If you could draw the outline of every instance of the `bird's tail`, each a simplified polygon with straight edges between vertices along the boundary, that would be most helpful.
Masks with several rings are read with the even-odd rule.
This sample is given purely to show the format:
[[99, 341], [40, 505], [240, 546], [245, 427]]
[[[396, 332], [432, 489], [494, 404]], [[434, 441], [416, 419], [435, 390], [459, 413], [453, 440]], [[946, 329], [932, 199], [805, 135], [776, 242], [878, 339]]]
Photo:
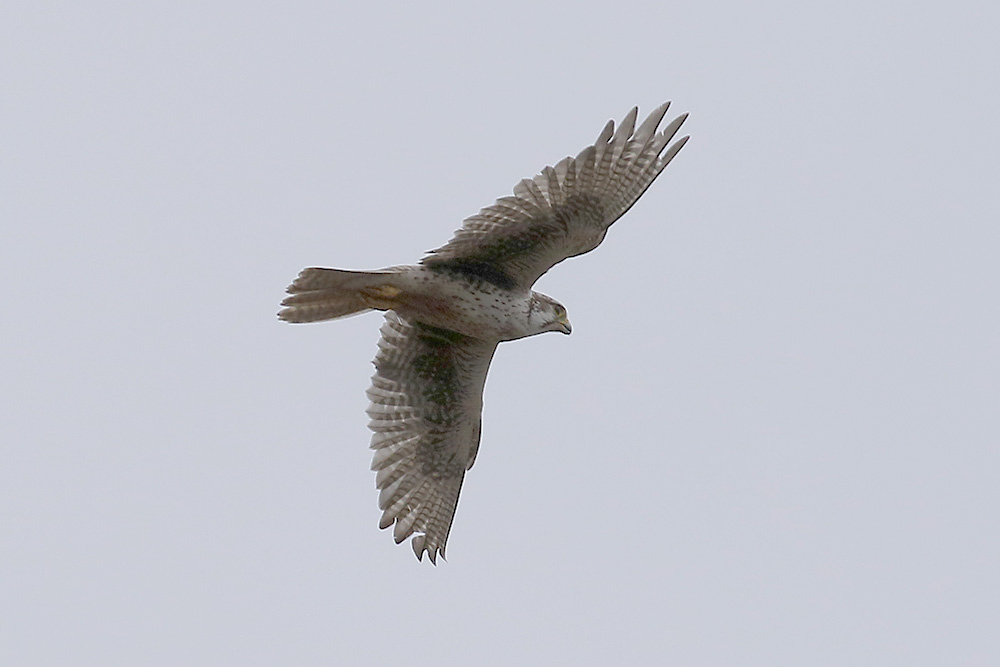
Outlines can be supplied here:
[[305, 268], [287, 289], [289, 295], [280, 304], [285, 307], [278, 313], [278, 317], [286, 322], [303, 323], [342, 318], [374, 309], [389, 310], [397, 304], [402, 291], [395, 284], [396, 271], [352, 271], [323, 268]]

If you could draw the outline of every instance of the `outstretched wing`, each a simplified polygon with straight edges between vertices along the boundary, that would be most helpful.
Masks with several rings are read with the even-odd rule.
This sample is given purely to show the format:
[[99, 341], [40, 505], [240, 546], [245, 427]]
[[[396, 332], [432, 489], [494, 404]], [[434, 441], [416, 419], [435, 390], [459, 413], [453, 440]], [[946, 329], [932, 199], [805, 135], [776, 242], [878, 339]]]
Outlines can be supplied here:
[[547, 167], [532, 179], [525, 179], [515, 186], [513, 196], [504, 197], [467, 219], [447, 244], [429, 253], [421, 262], [428, 267], [452, 270], [474, 275], [504, 287], [529, 287], [551, 267], [567, 258], [588, 252], [600, 245], [609, 226], [624, 214], [647, 189], [687, 141], [687, 136], [669, 144], [688, 115], [678, 116], [659, 133], [657, 129], [669, 106], [669, 102], [657, 107], [636, 131], [637, 108], [632, 108], [615, 132], [614, 121], [609, 121], [593, 145], [586, 148], [575, 158], [566, 158], [553, 167]]
[[443, 557], [465, 472], [472, 466], [479, 446], [483, 391], [488, 368], [497, 344], [469, 337], [450, 331], [408, 321], [392, 311], [387, 311], [382, 328], [378, 352], [374, 361], [376, 371], [369, 389], [373, 458], [372, 469], [377, 472], [376, 485], [380, 490], [379, 507], [383, 510], [380, 529], [394, 524], [394, 539], [398, 544], [416, 532], [411, 544], [419, 560], [425, 551], [434, 563], [439, 553]]

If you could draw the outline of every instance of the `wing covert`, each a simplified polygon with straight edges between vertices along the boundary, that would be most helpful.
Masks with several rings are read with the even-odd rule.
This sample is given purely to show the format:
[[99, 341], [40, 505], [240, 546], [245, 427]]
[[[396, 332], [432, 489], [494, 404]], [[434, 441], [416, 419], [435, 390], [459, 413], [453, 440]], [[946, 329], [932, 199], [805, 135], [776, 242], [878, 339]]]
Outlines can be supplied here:
[[616, 131], [613, 120], [607, 123], [594, 144], [583, 149], [575, 158], [567, 157], [552, 167], [546, 167], [532, 179], [524, 179], [514, 187], [513, 195], [504, 197], [467, 219], [449, 242], [429, 253], [422, 261], [424, 265], [474, 273], [503, 286], [528, 288], [551, 267], [567, 258], [588, 252], [600, 244], [610, 226], [632, 206], [685, 144], [688, 136], [670, 144], [688, 114], [682, 114], [657, 133], [669, 106], [668, 102], [657, 107], [636, 130], [637, 107], [628, 112]]

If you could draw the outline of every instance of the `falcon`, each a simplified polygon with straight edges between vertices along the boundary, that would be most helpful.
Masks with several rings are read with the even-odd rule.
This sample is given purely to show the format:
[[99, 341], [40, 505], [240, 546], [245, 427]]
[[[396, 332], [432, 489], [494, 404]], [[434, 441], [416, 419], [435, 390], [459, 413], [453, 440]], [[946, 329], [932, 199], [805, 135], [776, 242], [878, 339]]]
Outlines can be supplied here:
[[681, 115], [659, 130], [670, 102], [655, 109], [636, 130], [637, 108], [633, 108], [617, 127], [609, 120], [593, 144], [516, 185], [512, 193], [466, 219], [450, 241], [429, 253], [416, 265], [395, 266], [375, 271], [305, 268], [288, 288], [279, 319], [295, 323], [337, 319], [373, 310], [385, 311], [371, 385], [368, 390], [371, 443], [382, 529], [392, 526], [396, 544], [409, 538], [419, 561], [425, 552], [432, 563], [444, 555], [465, 473], [473, 466], [481, 439], [482, 399], [488, 368], [499, 343], [551, 331], [570, 334], [572, 329], [564, 305], [531, 289], [537, 279], [562, 260], [592, 251], [602, 242], [611, 224], [629, 210], [686, 143], [688, 136], [672, 141], [688, 114]]

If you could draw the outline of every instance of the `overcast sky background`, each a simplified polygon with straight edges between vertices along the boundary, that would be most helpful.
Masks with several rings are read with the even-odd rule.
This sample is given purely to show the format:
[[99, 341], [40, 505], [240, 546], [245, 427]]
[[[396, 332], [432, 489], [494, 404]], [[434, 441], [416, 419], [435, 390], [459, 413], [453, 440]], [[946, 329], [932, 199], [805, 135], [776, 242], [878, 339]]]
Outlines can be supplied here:
[[[995, 3], [859, 2], [554, 3], [513, 1], [498, 3], [4, 3], [0, 11], [0, 185], [2, 308], [0, 519], [0, 663], [5, 665], [654, 664], [689, 665], [1000, 665], [1000, 85], [1000, 12]], [[372, 268], [414, 261], [521, 179], [591, 143], [605, 123], [638, 103], [642, 115], [669, 98], [692, 140], [597, 252], [559, 266], [536, 286], [568, 306], [575, 332], [501, 345], [486, 385], [483, 448], [466, 481], [444, 564], [433, 567], [380, 531], [364, 410], [380, 315], [309, 326], [284, 325], [274, 317], [285, 287], [303, 266]]]

